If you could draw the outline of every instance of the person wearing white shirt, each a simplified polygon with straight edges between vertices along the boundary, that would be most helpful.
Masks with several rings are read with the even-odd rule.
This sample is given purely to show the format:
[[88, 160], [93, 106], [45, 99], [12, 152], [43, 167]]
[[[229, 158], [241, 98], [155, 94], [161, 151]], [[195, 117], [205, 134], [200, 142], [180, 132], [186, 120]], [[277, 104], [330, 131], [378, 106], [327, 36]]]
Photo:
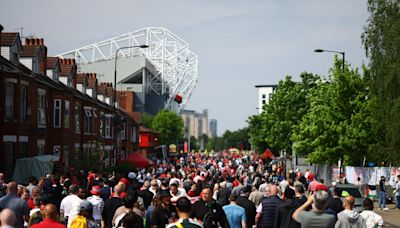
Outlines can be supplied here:
[[186, 197], [188, 198], [187, 194], [185, 193], [187, 192], [185, 192], [180, 189], [178, 189], [178, 185], [176, 183], [172, 183], [170, 186], [170, 193], [172, 197], [171, 199], [171, 203], [175, 205], [178, 199], [182, 197]]
[[155, 196], [160, 185], [158, 183], [156, 179], [152, 179], [154, 180], [151, 180], [151, 187], [150, 185], [149, 191], [153, 193], [154, 197]]
[[100, 226], [101, 224], [101, 219], [102, 219], [101, 215], [103, 211], [104, 207], [104, 202], [102, 198], [100, 196], [100, 191], [101, 187], [97, 185], [95, 186], [93, 186], [90, 192], [93, 195], [89, 197], [88, 196], [87, 201], [91, 203], [93, 207], [93, 215], [92, 213], [93, 218], [98, 225]]
[[67, 223], [69, 228], [69, 226], [73, 219], [79, 212], [80, 205], [82, 201], [83, 200], [78, 197], [78, 186], [74, 185], [69, 186], [69, 191], [70, 195], [66, 196], [61, 202], [60, 209], [60, 215], [65, 219], [66, 225]]
[[400, 209], [400, 175], [397, 175], [397, 180], [395, 184], [395, 188], [394, 192], [396, 203], [396, 208], [399, 209]]
[[361, 216], [364, 220], [366, 224], [367, 228], [381, 228], [384, 226], [384, 222], [381, 216], [373, 211], [374, 206], [372, 200], [368, 198], [366, 198], [363, 202], [364, 211], [360, 213]]

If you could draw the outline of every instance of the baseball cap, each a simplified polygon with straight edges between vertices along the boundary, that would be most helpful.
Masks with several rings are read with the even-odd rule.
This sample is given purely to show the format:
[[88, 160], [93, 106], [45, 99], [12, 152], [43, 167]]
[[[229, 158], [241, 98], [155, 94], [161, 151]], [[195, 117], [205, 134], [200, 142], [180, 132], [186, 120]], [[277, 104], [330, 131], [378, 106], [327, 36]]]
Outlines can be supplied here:
[[95, 186], [94, 185], [90, 191], [91, 194], [95, 195], [99, 195], [100, 193], [100, 186], [96, 185]]
[[129, 182], [126, 178], [122, 178], [118, 181], [124, 183], [126, 185], [130, 184], [129, 183]]

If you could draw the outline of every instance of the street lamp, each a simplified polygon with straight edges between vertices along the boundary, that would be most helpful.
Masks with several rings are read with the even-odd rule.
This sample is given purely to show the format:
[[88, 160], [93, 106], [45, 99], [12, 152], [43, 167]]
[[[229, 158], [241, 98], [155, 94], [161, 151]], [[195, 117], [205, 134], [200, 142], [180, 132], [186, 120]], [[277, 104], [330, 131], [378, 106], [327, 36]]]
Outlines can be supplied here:
[[328, 52], [340, 54], [342, 55], [342, 72], [344, 72], [345, 68], [345, 52], [336, 51], [332, 50], [318, 49], [316, 49], [313, 51], [317, 53]]
[[[343, 52], [332, 50], [318, 49], [316, 49], [313, 51], [317, 53], [328, 52], [340, 54], [342, 55], [342, 72], [344, 75], [345, 69], [345, 52]], [[342, 173], [342, 154], [340, 154], [340, 160], [338, 161], [339, 175], [339, 180]]]
[[116, 111], [116, 90], [117, 72], [117, 65], [118, 55], [119, 51], [125, 49], [140, 48], [142, 49], [150, 47], [147, 45], [137, 45], [135, 46], [131, 46], [121, 47], [116, 50], [115, 55], [114, 74], [114, 84], [113, 103], [114, 122], [113, 124], [114, 126], [114, 146], [115, 156], [117, 153], [117, 145], [118, 141], [117, 137], [116, 116], [117, 118]]

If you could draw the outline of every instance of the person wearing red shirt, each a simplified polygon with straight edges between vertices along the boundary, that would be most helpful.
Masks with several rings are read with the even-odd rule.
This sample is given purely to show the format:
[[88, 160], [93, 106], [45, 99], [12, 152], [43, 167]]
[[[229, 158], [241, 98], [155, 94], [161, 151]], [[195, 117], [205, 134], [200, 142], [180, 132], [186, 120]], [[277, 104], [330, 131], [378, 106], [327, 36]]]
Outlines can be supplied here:
[[29, 207], [29, 208], [34, 209], [35, 207], [33, 200], [35, 197], [40, 196], [40, 189], [38, 187], [34, 187], [31, 192], [31, 196], [28, 200], [27, 202]]
[[57, 215], [58, 217], [56, 205], [51, 204], [47, 204], [44, 209], [44, 221], [43, 221], [38, 224], [32, 225], [31, 228], [49, 228], [47, 227], [56, 228], [65, 228], [65, 225], [60, 224], [57, 220]]

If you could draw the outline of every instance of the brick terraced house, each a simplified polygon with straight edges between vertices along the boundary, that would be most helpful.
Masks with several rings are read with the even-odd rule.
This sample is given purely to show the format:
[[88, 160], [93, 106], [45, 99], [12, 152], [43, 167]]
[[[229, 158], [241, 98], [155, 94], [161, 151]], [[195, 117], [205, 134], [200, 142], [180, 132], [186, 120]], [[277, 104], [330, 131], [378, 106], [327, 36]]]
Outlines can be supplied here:
[[[83, 73], [77, 74], [77, 67], [74, 59], [63, 59], [47, 56], [47, 48], [44, 44], [43, 39], [31, 38], [25, 40], [25, 45], [22, 44], [18, 33], [1, 33], [0, 45], [1, 47], [0, 68], [0, 172], [4, 172], [9, 178], [12, 174], [16, 159], [50, 154], [59, 156], [61, 164], [66, 168], [78, 163], [96, 154], [96, 163], [105, 167], [113, 165], [119, 160], [127, 157], [130, 152], [138, 150], [139, 138], [139, 125], [122, 107], [132, 107], [132, 99], [121, 99], [120, 94], [127, 95], [122, 91], [117, 93], [116, 105], [118, 109], [114, 110], [113, 91], [112, 83], [98, 83], [95, 73]], [[116, 129], [117, 135], [113, 134]]]

